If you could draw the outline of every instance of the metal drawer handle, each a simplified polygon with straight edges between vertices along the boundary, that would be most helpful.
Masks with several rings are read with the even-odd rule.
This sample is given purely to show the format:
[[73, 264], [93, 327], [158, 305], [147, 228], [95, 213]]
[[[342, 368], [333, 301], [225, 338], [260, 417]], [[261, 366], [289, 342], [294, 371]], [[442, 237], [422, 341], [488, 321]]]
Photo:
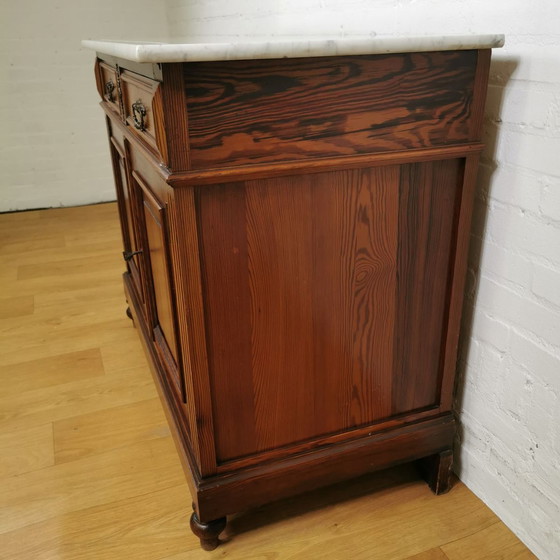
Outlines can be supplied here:
[[114, 102], [115, 100], [113, 94], [114, 88], [115, 90], [115, 85], [113, 81], [109, 80], [110, 81], [106, 82], [104, 87], [105, 89], [106, 97], [109, 102]]
[[126, 262], [130, 261], [135, 255], [142, 254], [143, 251], [141, 250], [137, 250], [139, 251], [134, 251], [132, 252], [128, 251], [124, 251], [123, 253], [123, 257]]
[[141, 100], [140, 99], [132, 104], [132, 108], [133, 118], [135, 128], [141, 131], [145, 131], [145, 124], [144, 119], [146, 115], [146, 109]]

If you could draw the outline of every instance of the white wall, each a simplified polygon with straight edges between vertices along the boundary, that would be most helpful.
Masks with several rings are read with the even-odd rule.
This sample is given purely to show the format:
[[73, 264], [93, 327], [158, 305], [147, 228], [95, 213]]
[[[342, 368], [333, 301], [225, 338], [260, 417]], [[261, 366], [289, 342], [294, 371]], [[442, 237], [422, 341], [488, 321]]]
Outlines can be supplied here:
[[470, 288], [462, 339], [462, 360], [457, 407], [462, 427], [456, 468], [462, 480], [482, 498], [542, 560], [560, 559], [560, 96], [560, 3], [556, 0], [376, 0], [166, 0], [171, 37], [197, 40], [235, 40], [240, 38], [317, 36], [480, 33], [506, 33], [507, 47], [494, 53], [485, 127], [487, 147], [479, 180], [479, 193], [473, 231]]
[[86, 38], [146, 38], [151, 41], [168, 34], [164, 1], [136, 0], [59, 0], [53, 1], [21, 0], [1, 0], [0, 35], [0, 211], [56, 206], [68, 206], [115, 199], [104, 120], [95, 86], [93, 67], [95, 53], [80, 47], [80, 40]]

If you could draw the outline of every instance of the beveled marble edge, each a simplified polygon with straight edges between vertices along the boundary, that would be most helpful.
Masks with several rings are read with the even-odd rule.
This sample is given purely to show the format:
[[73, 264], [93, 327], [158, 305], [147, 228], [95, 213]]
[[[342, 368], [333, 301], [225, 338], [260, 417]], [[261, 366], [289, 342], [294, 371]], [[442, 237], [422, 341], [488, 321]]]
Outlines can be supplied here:
[[216, 61], [330, 56], [378, 54], [495, 48], [504, 46], [504, 35], [498, 34], [481, 35], [400, 37], [382, 37], [362, 39], [287, 40], [277, 41], [223, 43], [154, 43], [83, 40], [82, 45], [98, 52], [141, 63]]

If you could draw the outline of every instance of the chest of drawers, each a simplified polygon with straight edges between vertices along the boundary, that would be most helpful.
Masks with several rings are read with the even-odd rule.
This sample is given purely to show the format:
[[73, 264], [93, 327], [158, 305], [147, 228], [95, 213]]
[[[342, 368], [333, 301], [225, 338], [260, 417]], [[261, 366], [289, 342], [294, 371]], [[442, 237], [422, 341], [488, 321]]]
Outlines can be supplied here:
[[228, 514], [398, 463], [419, 460], [435, 493], [448, 490], [455, 428], [452, 398], [470, 226], [491, 47], [499, 41], [462, 49], [270, 59], [142, 63], [99, 52], [95, 71], [108, 131], [123, 234], [126, 300], [144, 343], [190, 485], [194, 510], [190, 525], [207, 550], [215, 547]]

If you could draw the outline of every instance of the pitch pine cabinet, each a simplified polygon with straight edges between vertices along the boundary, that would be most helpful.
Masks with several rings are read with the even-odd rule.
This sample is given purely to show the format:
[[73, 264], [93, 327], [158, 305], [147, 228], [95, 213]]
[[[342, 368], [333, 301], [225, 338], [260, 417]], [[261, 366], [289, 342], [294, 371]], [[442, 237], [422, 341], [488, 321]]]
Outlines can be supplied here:
[[455, 428], [452, 398], [470, 226], [490, 58], [490, 48], [248, 60], [140, 63], [98, 52], [95, 74], [107, 125], [122, 228], [125, 293], [131, 315], [145, 347], [190, 485], [194, 510], [190, 525], [206, 550], [216, 547], [228, 514], [398, 463], [422, 460], [430, 487], [438, 494], [448, 490]]

